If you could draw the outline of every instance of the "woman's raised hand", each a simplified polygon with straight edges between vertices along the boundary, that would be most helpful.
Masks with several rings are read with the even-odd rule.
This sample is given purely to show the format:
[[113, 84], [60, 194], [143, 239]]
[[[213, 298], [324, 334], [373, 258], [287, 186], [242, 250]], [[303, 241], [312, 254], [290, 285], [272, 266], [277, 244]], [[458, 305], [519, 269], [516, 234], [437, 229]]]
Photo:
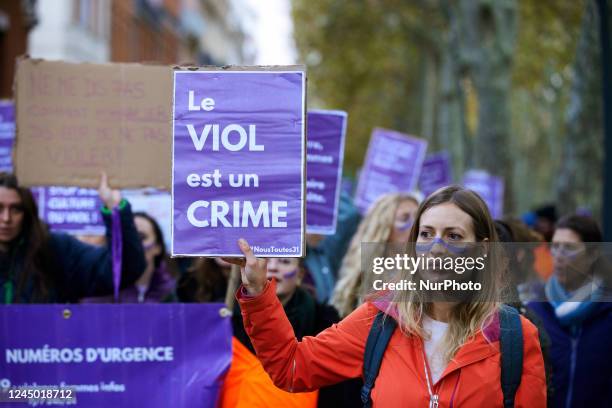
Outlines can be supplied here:
[[245, 258], [223, 258], [226, 262], [241, 266], [241, 274], [242, 282], [249, 295], [256, 296], [263, 292], [267, 279], [267, 259], [263, 258], [256, 258], [246, 240], [240, 239], [238, 244]]

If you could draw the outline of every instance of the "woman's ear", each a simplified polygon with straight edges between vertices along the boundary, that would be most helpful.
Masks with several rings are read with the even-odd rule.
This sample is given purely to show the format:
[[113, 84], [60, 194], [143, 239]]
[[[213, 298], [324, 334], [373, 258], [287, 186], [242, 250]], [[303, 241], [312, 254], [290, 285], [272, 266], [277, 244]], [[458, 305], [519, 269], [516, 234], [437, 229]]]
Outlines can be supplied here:
[[482, 247], [482, 256], [485, 257], [487, 256], [490, 251], [490, 246], [491, 244], [488, 237], [486, 237], [481, 241]]

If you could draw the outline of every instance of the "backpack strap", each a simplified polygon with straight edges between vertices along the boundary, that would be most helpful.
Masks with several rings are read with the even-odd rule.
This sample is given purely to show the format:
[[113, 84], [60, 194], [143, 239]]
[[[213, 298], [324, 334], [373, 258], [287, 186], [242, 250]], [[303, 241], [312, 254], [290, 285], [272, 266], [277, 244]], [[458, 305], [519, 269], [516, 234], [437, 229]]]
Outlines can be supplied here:
[[519, 313], [513, 307], [506, 305], [502, 305], [499, 310], [500, 334], [501, 368], [501, 384], [504, 401], [504, 408], [514, 408], [515, 395], [521, 381], [523, 364], [523, 333]]
[[397, 325], [396, 321], [389, 316], [385, 321], [385, 313], [381, 311], [377, 313], [372, 325], [367, 339], [364, 356], [363, 370], [364, 384], [361, 391], [361, 398], [365, 408], [370, 408], [372, 404], [370, 395], [380, 368], [383, 356], [392, 335]]

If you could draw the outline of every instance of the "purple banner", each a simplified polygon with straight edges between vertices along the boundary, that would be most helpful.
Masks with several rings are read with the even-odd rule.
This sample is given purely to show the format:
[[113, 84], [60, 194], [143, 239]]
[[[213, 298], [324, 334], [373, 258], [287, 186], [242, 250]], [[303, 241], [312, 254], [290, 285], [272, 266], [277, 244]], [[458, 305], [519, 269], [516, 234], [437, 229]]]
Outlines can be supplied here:
[[308, 112], [307, 124], [308, 128], [307, 155], [307, 232], [312, 234], [333, 235], [336, 230], [337, 219], [342, 173], [347, 117], [346, 112], [336, 111], [313, 110]]
[[503, 215], [504, 183], [502, 178], [494, 176], [483, 170], [469, 170], [464, 174], [463, 181], [463, 186], [474, 191], [479, 194], [486, 203], [490, 211], [493, 218], [501, 218]]
[[9, 101], [0, 101], [0, 172], [12, 172], [13, 170], [12, 156], [15, 133], [15, 111], [13, 102]]
[[176, 71], [174, 78], [172, 229], [171, 253], [176, 256], [243, 256], [237, 244], [238, 238], [246, 238], [256, 255], [271, 257], [298, 257], [303, 255], [305, 196], [305, 73], [300, 71]]
[[77, 187], [34, 187], [31, 190], [38, 204], [40, 218], [44, 220], [53, 231], [63, 232], [75, 235], [105, 235], [105, 228], [100, 210], [103, 204], [99, 197], [97, 190]]
[[394, 192], [409, 192], [416, 189], [427, 147], [427, 142], [421, 139], [390, 130], [376, 128], [373, 132], [366, 156], [366, 160], [359, 177], [355, 202], [362, 213], [366, 213], [372, 204], [382, 195]]
[[453, 183], [452, 171], [449, 152], [442, 151], [428, 155], [427, 155], [423, 163], [419, 183], [420, 190], [426, 197], [438, 189]]
[[[65, 404], [83, 407], [215, 407], [222, 378], [229, 367], [231, 358], [231, 319], [219, 316], [223, 304], [206, 304], [72, 305], [36, 305], [0, 307], [0, 325], [5, 335], [0, 336], [0, 388], [28, 386], [44, 386], [69, 388], [74, 390], [76, 401]], [[11, 408], [17, 404], [0, 404]]]

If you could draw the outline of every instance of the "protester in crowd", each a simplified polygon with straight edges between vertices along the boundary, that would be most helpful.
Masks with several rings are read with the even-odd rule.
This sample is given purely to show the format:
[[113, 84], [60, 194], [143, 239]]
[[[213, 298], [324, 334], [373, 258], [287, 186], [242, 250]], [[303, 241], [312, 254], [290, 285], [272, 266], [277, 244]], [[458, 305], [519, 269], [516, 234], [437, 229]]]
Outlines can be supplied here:
[[361, 302], [360, 298], [364, 295], [363, 280], [364, 271], [362, 263], [362, 243], [371, 244], [380, 244], [372, 248], [372, 257], [383, 256], [385, 250], [393, 250], [393, 244], [402, 244], [407, 242], [414, 219], [414, 215], [422, 198], [420, 193], [391, 193], [380, 198], [374, 203], [361, 223], [352, 239], [348, 250], [343, 260], [333, 298], [332, 303], [342, 316], [348, 316]]
[[[3, 303], [23, 303], [74, 302], [83, 297], [109, 294], [113, 292], [113, 256], [110, 246], [98, 247], [85, 244], [68, 235], [49, 232], [38, 216], [37, 206], [31, 193], [27, 188], [20, 187], [15, 176], [8, 173], [0, 173], [0, 284]], [[145, 268], [145, 260], [129, 203], [121, 198], [119, 191], [110, 189], [108, 185], [106, 175], [102, 174], [99, 190], [100, 196], [105, 206], [102, 211], [107, 233], [107, 242], [111, 243], [113, 239], [121, 239], [121, 287], [128, 287], [139, 277]], [[115, 209], [119, 217], [112, 217]]]
[[[234, 261], [242, 266], [242, 286], [237, 293], [246, 330], [263, 365], [277, 386], [295, 392], [312, 390], [349, 378], [360, 377], [364, 368], [367, 385], [373, 385], [373, 389], [364, 388], [364, 402], [373, 402], [375, 406], [477, 406], [498, 407], [503, 406], [544, 407], [546, 402], [546, 388], [543, 360], [535, 327], [524, 318], [520, 318], [508, 308], [499, 306], [499, 268], [504, 267], [498, 248], [485, 243], [498, 241], [495, 228], [486, 205], [475, 193], [457, 186], [442, 188], [431, 195], [417, 210], [408, 242], [425, 247], [426, 257], [451, 257], [454, 247], [471, 245], [487, 252], [485, 272], [479, 275], [483, 288], [464, 302], [433, 301], [423, 302], [418, 291], [396, 291], [390, 302], [368, 301], [338, 324], [327, 329], [315, 337], [304, 337], [301, 342], [295, 338], [291, 325], [276, 294], [276, 282], [267, 280], [266, 260], [255, 258], [248, 244], [242, 239], [239, 244], [246, 258]], [[373, 341], [377, 347], [380, 336], [392, 335], [382, 357], [379, 348], [365, 347], [371, 331], [379, 337]], [[514, 352], [522, 353], [522, 360], [515, 359], [516, 353], [500, 353], [499, 338]], [[364, 351], [382, 362], [379, 370], [364, 358]], [[447, 274], [427, 271], [432, 280]], [[507, 381], [509, 376], [518, 388], [513, 392]], [[508, 320], [516, 323], [508, 327]], [[500, 363], [500, 359], [514, 364]]]
[[[233, 401], [235, 395], [243, 396], [237, 407], [263, 406], [306, 407], [312, 406], [325, 407], [351, 407], [359, 404], [359, 396], [360, 382], [346, 382], [321, 389], [318, 394], [291, 394], [276, 387], [265, 372], [255, 356], [255, 351], [244, 328], [239, 308], [236, 306], [233, 321], [234, 335], [241, 345], [235, 345], [235, 363], [232, 367], [224, 391], [228, 401]], [[297, 338], [315, 335], [339, 320], [338, 312], [331, 306], [320, 303], [306, 290], [301, 287], [305, 273], [303, 261], [298, 258], [269, 258], [267, 266], [267, 276], [276, 280], [276, 295], [281, 303]], [[249, 370], [243, 369], [244, 362], [248, 362]], [[223, 407], [235, 406], [227, 403]], [[251, 392], [256, 387], [258, 392]]]
[[554, 258], [554, 274], [545, 285], [545, 301], [529, 303], [529, 307], [542, 319], [543, 325], [551, 341], [550, 358], [552, 362], [554, 391], [553, 407], [566, 407], [608, 406], [612, 400], [612, 355], [609, 351], [608, 339], [612, 337], [612, 306], [605, 294], [611, 272], [610, 266], [601, 252], [602, 234], [597, 224], [592, 218], [578, 215], [568, 215], [558, 221], [552, 240], [551, 252]]
[[506, 303], [515, 308], [532, 323], [537, 327], [545, 367], [547, 386], [547, 406], [551, 405], [554, 392], [554, 388], [552, 380], [552, 365], [550, 359], [550, 349], [551, 341], [544, 328], [541, 318], [526, 306], [528, 302], [541, 297], [541, 287], [542, 283], [537, 277], [534, 270], [534, 264], [535, 258], [534, 251], [542, 240], [541, 236], [533, 231], [523, 221], [513, 218], [506, 218], [502, 220], [495, 220], [495, 227], [507, 261], [506, 293], [503, 297]]
[[534, 269], [541, 280], [548, 280], [552, 274], [553, 268], [553, 262], [548, 243], [552, 237], [552, 233], [556, 219], [556, 210], [554, 206], [546, 206], [538, 209], [538, 214], [534, 211], [523, 214], [521, 218], [522, 222], [532, 231], [536, 234], [542, 237], [542, 243], [534, 248]]
[[544, 237], [545, 241], [550, 242], [552, 238], [555, 228], [555, 224], [557, 220], [557, 211], [555, 205], [545, 205], [538, 208], [534, 211], [535, 215], [534, 226], [535, 231], [539, 233]]
[[[143, 249], [146, 261], [146, 267], [143, 273], [132, 286], [127, 287], [120, 291], [118, 301], [124, 303], [155, 303], [171, 300], [176, 281], [177, 268], [173, 261], [169, 258], [165, 246], [163, 234], [159, 225], [153, 217], [144, 212], [135, 212], [134, 221]], [[113, 302], [113, 295], [81, 299], [81, 303], [98, 303]]]
[[188, 268], [186, 272], [181, 274], [176, 287], [176, 300], [183, 302], [195, 302], [199, 303], [206, 302], [224, 302], [226, 294], [228, 279], [230, 273], [231, 265], [219, 258], [196, 258]]
[[520, 220], [513, 218], [503, 218], [505, 219], [495, 221], [496, 230], [501, 242], [508, 243], [503, 247], [508, 256], [509, 262], [508, 267], [509, 271], [507, 288], [512, 290], [512, 300], [525, 303], [533, 299], [539, 295], [539, 290], [542, 282], [538, 273], [536, 273], [536, 251], [538, 251], [543, 239], [539, 234], [532, 230]]
[[342, 192], [339, 200], [336, 234], [329, 236], [324, 236], [312, 234], [306, 234], [307, 249], [305, 261], [306, 273], [304, 277], [305, 283], [314, 287], [317, 301], [321, 303], [328, 302], [331, 297], [338, 278], [338, 273], [342, 259], [347, 251], [348, 245], [358, 226], [361, 216], [348, 194]]

